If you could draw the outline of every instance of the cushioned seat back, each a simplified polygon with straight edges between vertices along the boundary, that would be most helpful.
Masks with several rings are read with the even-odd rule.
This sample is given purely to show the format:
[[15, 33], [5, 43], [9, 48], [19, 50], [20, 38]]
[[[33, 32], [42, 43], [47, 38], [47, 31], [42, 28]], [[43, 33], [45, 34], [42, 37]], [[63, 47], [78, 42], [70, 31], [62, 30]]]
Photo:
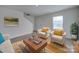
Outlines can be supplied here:
[[47, 32], [48, 31], [48, 27], [43, 27], [41, 31], [42, 32]]

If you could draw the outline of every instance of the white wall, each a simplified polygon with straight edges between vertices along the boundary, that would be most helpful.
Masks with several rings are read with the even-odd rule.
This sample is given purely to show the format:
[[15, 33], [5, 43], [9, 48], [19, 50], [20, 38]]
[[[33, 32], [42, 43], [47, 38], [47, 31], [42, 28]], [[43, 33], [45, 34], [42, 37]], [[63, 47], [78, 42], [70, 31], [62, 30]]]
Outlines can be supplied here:
[[[79, 27], [79, 7], [78, 6], [77, 15], [77, 21]], [[79, 38], [79, 28], [78, 29], [78, 40]]]
[[[12, 38], [23, 35], [31, 33], [33, 29], [34, 21], [34, 17], [32, 16], [25, 16], [22, 12], [9, 9], [5, 8], [1, 8], [0, 6], [0, 32], [7, 33], [11, 34], [10, 35], [10, 38]], [[19, 26], [9, 27], [10, 26], [5, 26], [4, 23], [4, 16], [9, 16], [17, 18], [19, 18]]]
[[77, 15], [77, 22], [79, 25], [79, 8], [78, 6]]
[[71, 9], [65, 10], [58, 12], [45, 15], [39, 16], [35, 18], [35, 27], [33, 28], [37, 29], [42, 28], [44, 26], [49, 26], [50, 29], [52, 29], [52, 17], [54, 16], [58, 16], [63, 15], [64, 20], [63, 18], [64, 22], [63, 20], [64, 24], [64, 30], [67, 34], [67, 36], [65, 37], [70, 38], [71, 37], [70, 32], [70, 25], [77, 20], [77, 8], [73, 8]]

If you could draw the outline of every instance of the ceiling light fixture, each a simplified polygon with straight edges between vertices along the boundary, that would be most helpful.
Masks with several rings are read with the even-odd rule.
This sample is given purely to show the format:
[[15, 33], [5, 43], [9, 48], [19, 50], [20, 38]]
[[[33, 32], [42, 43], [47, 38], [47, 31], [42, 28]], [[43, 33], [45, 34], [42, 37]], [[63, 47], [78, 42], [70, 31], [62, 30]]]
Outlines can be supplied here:
[[37, 7], [40, 5], [35, 5]]

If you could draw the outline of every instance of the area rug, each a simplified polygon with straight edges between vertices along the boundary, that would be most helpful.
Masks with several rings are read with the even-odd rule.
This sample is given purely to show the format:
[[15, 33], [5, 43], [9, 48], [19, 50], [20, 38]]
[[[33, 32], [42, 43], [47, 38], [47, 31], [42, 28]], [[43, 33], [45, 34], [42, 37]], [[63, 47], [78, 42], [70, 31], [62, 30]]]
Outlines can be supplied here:
[[[40, 53], [66, 53], [67, 52], [67, 48], [66, 45], [62, 46], [59, 45], [54, 43], [48, 43], [45, 49], [45, 51], [41, 50]], [[26, 44], [23, 43], [23, 40], [22, 40], [15, 42], [12, 44], [14, 49], [16, 53], [29, 53], [30, 52], [28, 47], [24, 45]]]
[[[15, 51], [15, 53], [30, 53], [29, 49], [23, 42], [23, 40], [22, 40], [12, 43], [12, 45]], [[48, 53], [50, 51], [47, 51], [46, 47], [45, 50], [42, 50], [38, 53]]]
[[20, 41], [19, 41], [12, 43], [12, 45], [15, 51], [15, 53], [27, 53], [28, 51], [27, 49], [26, 51], [25, 45], [21, 39]]

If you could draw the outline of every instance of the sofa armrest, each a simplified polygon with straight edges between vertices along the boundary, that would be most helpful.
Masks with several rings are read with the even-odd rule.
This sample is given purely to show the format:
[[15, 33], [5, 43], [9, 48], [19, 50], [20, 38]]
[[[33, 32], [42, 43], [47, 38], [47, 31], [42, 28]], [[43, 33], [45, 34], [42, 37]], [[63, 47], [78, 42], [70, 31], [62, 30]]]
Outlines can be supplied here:
[[66, 32], [65, 31], [62, 35], [62, 36], [66, 36]]
[[52, 34], [50, 35], [54, 35], [54, 31], [49, 32]]

